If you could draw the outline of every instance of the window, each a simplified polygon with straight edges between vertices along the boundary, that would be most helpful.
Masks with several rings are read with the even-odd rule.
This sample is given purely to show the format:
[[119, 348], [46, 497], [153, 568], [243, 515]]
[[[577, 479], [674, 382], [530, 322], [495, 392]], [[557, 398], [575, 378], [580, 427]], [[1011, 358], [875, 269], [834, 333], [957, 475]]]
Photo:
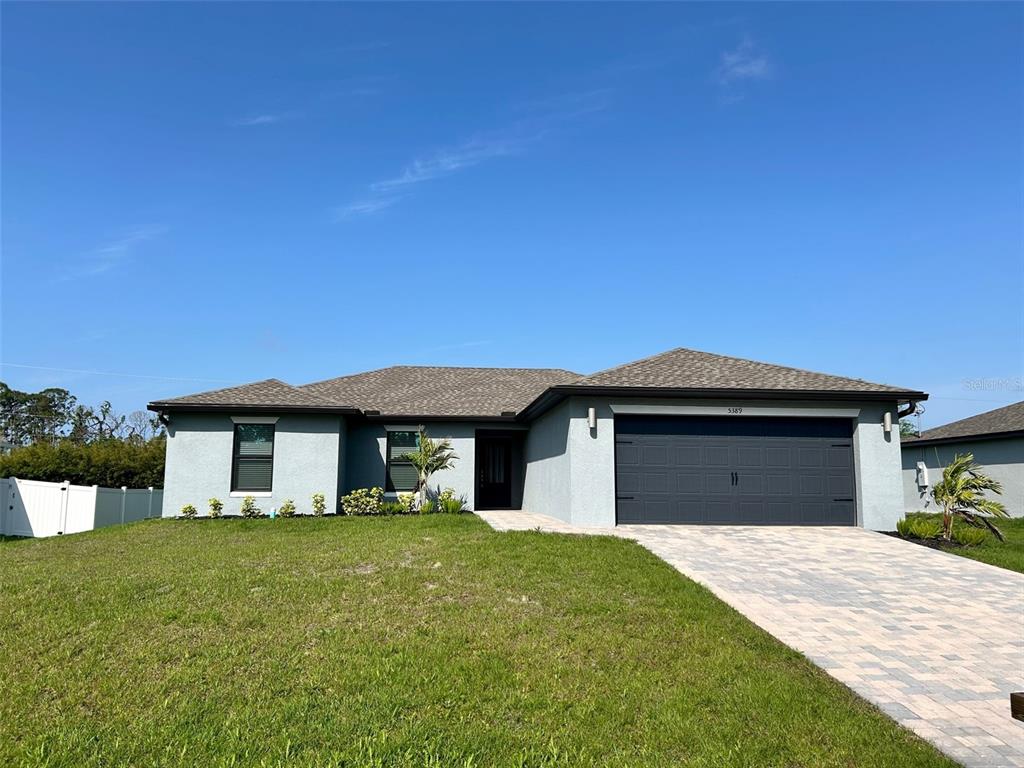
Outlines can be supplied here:
[[273, 451], [275, 426], [271, 424], [240, 423], [235, 425], [231, 491], [240, 491], [269, 492], [272, 488], [273, 462]]
[[387, 467], [386, 492], [407, 492], [415, 490], [418, 474], [416, 470], [408, 460], [400, 458], [403, 454], [416, 451], [418, 443], [418, 433], [414, 431], [387, 431]]

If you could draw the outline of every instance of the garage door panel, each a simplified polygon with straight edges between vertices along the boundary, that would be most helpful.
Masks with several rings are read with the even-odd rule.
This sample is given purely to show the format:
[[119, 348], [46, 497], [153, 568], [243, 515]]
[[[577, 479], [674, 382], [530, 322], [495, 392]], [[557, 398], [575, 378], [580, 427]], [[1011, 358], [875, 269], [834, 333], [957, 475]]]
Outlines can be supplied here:
[[732, 482], [731, 473], [709, 472], [705, 474], [705, 485], [706, 493], [710, 496], [732, 495]]
[[726, 467], [731, 465], [731, 460], [729, 447], [724, 445], [704, 446], [703, 457], [703, 462], [704, 466], [713, 467]]
[[700, 467], [702, 462], [701, 447], [699, 444], [675, 445], [673, 451], [674, 466], [679, 467]]
[[704, 486], [702, 480], [702, 475], [699, 473], [676, 473], [676, 492], [680, 494], [690, 495], [691, 494], [703, 494], [704, 490]]
[[734, 487], [737, 493], [741, 495], [748, 494], [754, 494], [760, 496], [765, 493], [765, 488], [764, 477], [760, 474], [752, 474], [738, 471]]
[[643, 476], [642, 489], [643, 493], [648, 494], [663, 494], [669, 492], [669, 476], [668, 472], [644, 472]]
[[740, 467], [757, 467], [759, 468], [764, 466], [764, 447], [759, 444], [755, 445], [741, 445], [736, 448], [735, 466]]
[[[855, 523], [854, 476], [851, 421], [847, 419], [815, 419], [696, 417], [638, 417], [616, 417], [616, 477], [618, 521], [622, 523], [764, 524], [785, 525], [850, 525]], [[635, 431], [625, 432], [621, 426], [629, 426]]]
[[642, 461], [645, 466], [656, 466], [661, 467], [668, 466], [669, 451], [667, 445], [643, 445], [641, 451]]

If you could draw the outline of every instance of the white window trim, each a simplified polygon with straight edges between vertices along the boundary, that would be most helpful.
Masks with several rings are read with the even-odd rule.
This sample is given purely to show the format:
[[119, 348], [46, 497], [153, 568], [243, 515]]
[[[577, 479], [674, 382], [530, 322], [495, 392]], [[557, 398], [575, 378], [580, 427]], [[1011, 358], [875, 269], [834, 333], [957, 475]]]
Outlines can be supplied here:
[[418, 433], [419, 429], [419, 426], [405, 425], [407, 426], [395, 425], [385, 425], [384, 429], [388, 432], [414, 432]]
[[255, 498], [269, 498], [273, 496], [273, 491], [266, 492], [262, 491], [231, 491], [229, 494], [229, 498], [243, 498], [247, 496], [251, 496]]
[[231, 418], [234, 424], [276, 424], [279, 419], [279, 416], [232, 416]]

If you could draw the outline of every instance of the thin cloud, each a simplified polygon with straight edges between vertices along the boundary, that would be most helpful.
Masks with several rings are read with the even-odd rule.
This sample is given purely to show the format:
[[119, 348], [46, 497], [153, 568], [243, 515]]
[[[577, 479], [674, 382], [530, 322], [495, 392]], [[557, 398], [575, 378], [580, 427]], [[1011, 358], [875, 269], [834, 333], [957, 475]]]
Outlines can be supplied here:
[[293, 119], [298, 115], [293, 112], [286, 112], [282, 113], [266, 113], [253, 115], [234, 121], [232, 125], [248, 127], [274, 124]]
[[333, 213], [335, 220], [340, 221], [358, 217], [371, 215], [387, 209], [399, 201], [399, 197], [385, 197], [383, 198], [369, 198], [364, 200], [360, 200], [335, 208]]
[[758, 51], [749, 37], [745, 37], [735, 48], [721, 52], [719, 65], [715, 71], [715, 78], [720, 85], [728, 87], [742, 82], [764, 80], [769, 79], [772, 75], [772, 65], [770, 59], [765, 53]]
[[390, 207], [415, 187], [475, 167], [492, 160], [522, 155], [559, 125], [582, 116], [606, 109], [610, 105], [609, 90], [597, 90], [576, 94], [567, 94], [551, 99], [519, 105], [516, 110], [527, 113], [504, 131], [478, 135], [458, 145], [440, 149], [412, 161], [398, 175], [369, 184], [367, 196], [335, 209], [335, 219], [344, 219], [375, 214]]
[[167, 228], [162, 226], [148, 226], [129, 231], [118, 237], [88, 252], [64, 275], [62, 279], [99, 275], [110, 271], [130, 261], [140, 246], [161, 236], [166, 233]]

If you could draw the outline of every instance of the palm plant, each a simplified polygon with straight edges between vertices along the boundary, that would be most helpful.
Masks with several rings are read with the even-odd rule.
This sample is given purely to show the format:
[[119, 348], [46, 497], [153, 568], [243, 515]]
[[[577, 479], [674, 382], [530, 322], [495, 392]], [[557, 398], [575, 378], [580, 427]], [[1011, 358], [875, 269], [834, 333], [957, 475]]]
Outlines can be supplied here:
[[1002, 487], [999, 482], [983, 474], [980, 466], [974, 462], [973, 454], [956, 454], [948, 466], [944, 468], [942, 480], [936, 484], [932, 492], [933, 498], [943, 511], [943, 536], [947, 541], [951, 538], [953, 518], [958, 517], [971, 527], [988, 529], [1002, 541], [1004, 537], [1000, 530], [990, 521], [989, 517], [1005, 518], [1009, 516], [1003, 503], [985, 498], [984, 493], [988, 491], [1001, 495]]
[[423, 493], [427, 487], [430, 476], [437, 472], [452, 468], [458, 457], [454, 452], [449, 439], [433, 440], [428, 437], [423, 426], [418, 429], [417, 451], [402, 454], [401, 458], [410, 462], [417, 471], [418, 476], [415, 491], [416, 507], [421, 508], [423, 501]]

